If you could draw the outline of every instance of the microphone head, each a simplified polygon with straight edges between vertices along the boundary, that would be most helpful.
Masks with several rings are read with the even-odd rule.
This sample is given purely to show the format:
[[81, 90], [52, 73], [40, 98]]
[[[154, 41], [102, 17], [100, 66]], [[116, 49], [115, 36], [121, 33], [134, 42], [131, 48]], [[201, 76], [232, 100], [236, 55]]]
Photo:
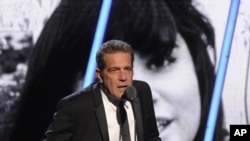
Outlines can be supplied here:
[[137, 94], [136, 90], [134, 86], [128, 86], [125, 91], [125, 95], [128, 100], [132, 101], [136, 98], [136, 94]]

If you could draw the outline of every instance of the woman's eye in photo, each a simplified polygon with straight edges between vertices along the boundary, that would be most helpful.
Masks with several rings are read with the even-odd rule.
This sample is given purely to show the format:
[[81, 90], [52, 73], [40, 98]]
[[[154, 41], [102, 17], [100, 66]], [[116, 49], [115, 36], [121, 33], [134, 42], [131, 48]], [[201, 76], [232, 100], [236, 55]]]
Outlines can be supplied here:
[[173, 63], [174, 63], [175, 59], [175, 58], [171, 59], [167, 59], [163, 60], [160, 64], [159, 62], [150, 64], [148, 62], [148, 69], [154, 71], [158, 71], [168, 67]]

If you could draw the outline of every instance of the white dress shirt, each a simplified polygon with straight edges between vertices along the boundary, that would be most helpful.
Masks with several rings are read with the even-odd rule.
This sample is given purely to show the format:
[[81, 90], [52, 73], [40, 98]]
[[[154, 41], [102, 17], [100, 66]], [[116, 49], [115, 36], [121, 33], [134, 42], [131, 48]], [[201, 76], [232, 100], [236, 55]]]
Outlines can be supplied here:
[[[114, 102], [111, 102], [105, 93], [101, 90], [102, 98], [104, 105], [105, 112], [107, 121], [109, 138], [110, 141], [122, 141], [120, 132], [120, 128], [117, 117], [117, 107]], [[126, 101], [124, 105], [125, 109], [127, 113], [127, 115], [129, 126], [131, 141], [137, 141], [137, 138], [135, 132], [135, 122], [134, 115], [131, 103], [128, 101]], [[118, 100], [117, 103], [118, 105]]]

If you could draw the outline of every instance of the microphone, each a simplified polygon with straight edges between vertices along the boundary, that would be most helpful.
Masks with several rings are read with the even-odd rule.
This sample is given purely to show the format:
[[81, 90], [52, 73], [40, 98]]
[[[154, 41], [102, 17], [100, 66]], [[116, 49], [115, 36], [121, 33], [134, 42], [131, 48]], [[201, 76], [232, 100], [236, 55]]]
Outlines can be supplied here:
[[128, 100], [130, 101], [134, 101], [136, 97], [137, 93], [137, 92], [134, 86], [128, 86], [125, 91], [123, 96]]

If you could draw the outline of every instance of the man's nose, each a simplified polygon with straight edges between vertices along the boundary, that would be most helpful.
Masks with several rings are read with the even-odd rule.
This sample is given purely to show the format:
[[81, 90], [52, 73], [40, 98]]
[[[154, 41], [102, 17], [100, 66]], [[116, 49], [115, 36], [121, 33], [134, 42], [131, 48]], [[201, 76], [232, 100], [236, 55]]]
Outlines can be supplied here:
[[121, 70], [119, 74], [119, 80], [123, 81], [127, 80], [127, 73], [123, 70]]

